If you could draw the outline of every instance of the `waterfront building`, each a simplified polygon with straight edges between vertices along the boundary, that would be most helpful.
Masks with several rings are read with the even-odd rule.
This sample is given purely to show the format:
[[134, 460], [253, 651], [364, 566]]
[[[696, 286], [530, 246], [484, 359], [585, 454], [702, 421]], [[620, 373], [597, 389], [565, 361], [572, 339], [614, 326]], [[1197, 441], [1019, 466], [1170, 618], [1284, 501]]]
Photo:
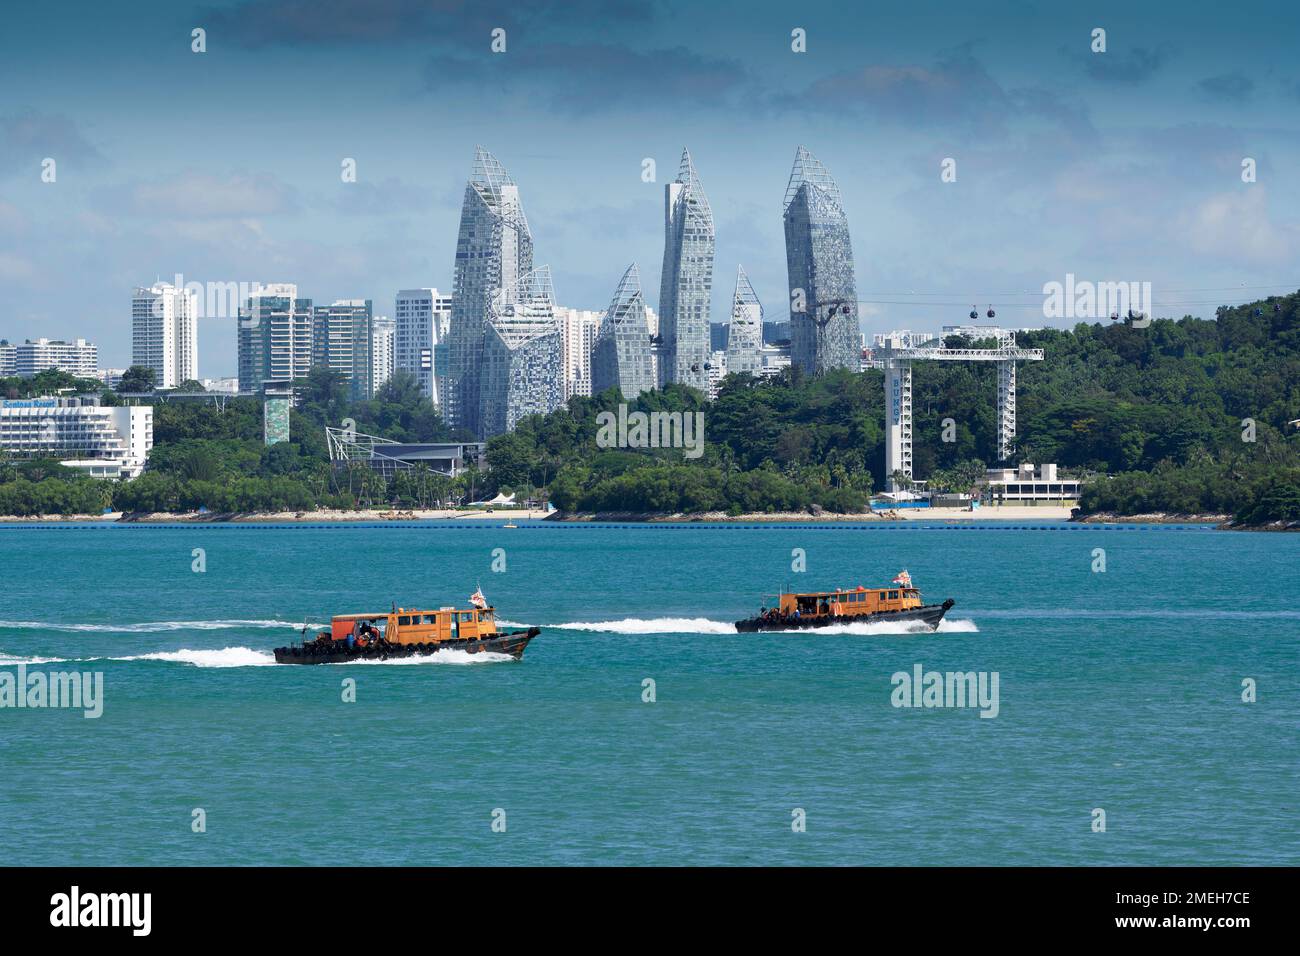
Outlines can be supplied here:
[[594, 310], [582, 310], [557, 306], [555, 311], [562, 338], [562, 359], [564, 371], [564, 401], [574, 396], [590, 397], [593, 393], [593, 352], [604, 313]]
[[1077, 479], [1068, 479], [1058, 476], [1057, 464], [1042, 464], [1036, 467], [1031, 463], [1022, 463], [1016, 468], [995, 468], [987, 470], [988, 497], [994, 505], [1075, 507], [1078, 502], [1080, 483]]
[[651, 341], [638, 267], [634, 262], [622, 276], [600, 328], [592, 354], [592, 390], [596, 394], [617, 386], [629, 402], [642, 392], [656, 388], [655, 368], [651, 352]]
[[29, 399], [0, 400], [0, 452], [17, 459], [53, 458], [66, 467], [77, 469], [93, 477], [133, 479], [142, 472], [153, 444], [153, 408], [147, 405], [101, 406], [98, 398], [41, 397]]
[[139, 287], [134, 290], [132, 301], [132, 364], [153, 369], [155, 373], [155, 389], [173, 389], [185, 381], [198, 379], [198, 352], [197, 319], [199, 305], [197, 292], [159, 281], [150, 287]]
[[[452, 309], [447, 352], [447, 372], [440, 397], [445, 420], [453, 427], [465, 428], [482, 437], [491, 434], [478, 418], [482, 408], [491, 408], [497, 423], [509, 417], [502, 405], [500, 393], [480, 398], [480, 383], [485, 364], [484, 351], [494, 334], [489, 328], [495, 300], [503, 289], [528, 289], [525, 277], [533, 272], [533, 243], [517, 185], [497, 159], [483, 147], [477, 147], [471, 179], [466, 184], [457, 244]], [[513, 352], [497, 334], [492, 344], [498, 359]]]
[[408, 371], [415, 377], [422, 393], [435, 405], [440, 405], [440, 382], [436, 359], [437, 351], [444, 346], [447, 337], [452, 309], [452, 296], [439, 293], [435, 287], [400, 290], [395, 297], [394, 316], [393, 363], [396, 370]]
[[372, 339], [372, 387], [375, 392], [390, 379], [395, 369], [395, 321], [387, 316], [378, 316], [374, 319]]
[[738, 266], [731, 318], [728, 330], [725, 356], [727, 373], [743, 373], [758, 374], [762, 366], [763, 330], [763, 309], [743, 268]]
[[486, 336], [482, 348], [478, 389], [479, 403], [478, 421], [481, 437], [485, 439], [511, 430], [526, 415], [550, 413], [563, 405], [563, 374], [561, 335], [554, 311], [554, 299], [549, 265], [520, 277], [518, 282], [499, 291], [490, 303]]
[[678, 382], [704, 391], [707, 387], [707, 369], [710, 352], [710, 310], [715, 241], [715, 230], [710, 205], [703, 190], [688, 150], [684, 148], [677, 178], [665, 186], [665, 241], [659, 305], [660, 373], [663, 383]]
[[326, 437], [331, 465], [337, 470], [346, 470], [355, 464], [362, 464], [383, 477], [391, 477], [401, 471], [420, 469], [454, 478], [470, 467], [486, 469], [486, 444], [479, 442], [433, 442], [405, 443], [357, 432], [353, 429], [326, 427]]
[[28, 339], [23, 344], [11, 344], [0, 339], [0, 376], [30, 377], [47, 370], [58, 369], [83, 378], [95, 378], [98, 373], [98, 347], [84, 339], [69, 341], [39, 338], [35, 340]]
[[291, 283], [273, 283], [259, 288], [240, 309], [238, 328], [238, 374], [240, 391], [257, 392], [268, 381], [291, 381], [305, 377], [313, 362], [313, 308], [311, 299], [299, 298], [297, 286]]
[[355, 401], [369, 399], [373, 393], [372, 382], [372, 351], [373, 309], [371, 300], [348, 299], [314, 307], [313, 313], [312, 334], [312, 366], [325, 367], [342, 376], [349, 386], [351, 399]]
[[789, 287], [791, 296], [791, 362], [811, 375], [838, 368], [858, 369], [860, 361], [859, 331], [854, 266], [847, 219], [838, 186], [827, 170], [804, 146], [798, 147], [783, 205]]

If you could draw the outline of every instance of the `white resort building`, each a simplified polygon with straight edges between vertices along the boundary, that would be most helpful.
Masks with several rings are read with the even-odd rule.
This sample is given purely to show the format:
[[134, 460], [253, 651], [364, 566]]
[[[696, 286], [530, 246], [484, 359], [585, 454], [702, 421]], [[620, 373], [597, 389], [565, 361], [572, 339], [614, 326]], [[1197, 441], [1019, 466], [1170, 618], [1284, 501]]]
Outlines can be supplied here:
[[0, 400], [0, 453], [19, 459], [54, 458], [66, 467], [78, 469], [93, 477], [110, 478], [135, 478], [142, 472], [153, 443], [153, 407], [148, 405], [103, 407], [97, 398], [42, 397], [27, 399]]

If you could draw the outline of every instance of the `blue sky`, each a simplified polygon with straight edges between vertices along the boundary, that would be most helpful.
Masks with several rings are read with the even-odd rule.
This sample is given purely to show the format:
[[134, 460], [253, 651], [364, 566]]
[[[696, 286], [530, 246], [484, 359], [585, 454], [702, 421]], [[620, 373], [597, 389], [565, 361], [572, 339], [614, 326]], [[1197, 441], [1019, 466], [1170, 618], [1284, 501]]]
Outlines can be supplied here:
[[[657, 306], [664, 182], [672, 179], [683, 144], [690, 147], [717, 221], [714, 320], [726, 318], [737, 264], [743, 264], [772, 319], [788, 301], [780, 205], [796, 146], [806, 144], [839, 180], [850, 221], [864, 329], [935, 328], [993, 303], [1007, 325], [1043, 325], [1041, 286], [1071, 273], [1086, 280], [1151, 282], [1158, 315], [1213, 315], [1214, 305], [1300, 288], [1300, 68], [1294, 55], [1300, 12], [1295, 3], [1127, 3], [991, 2], [888, 4], [540, 0], [525, 5], [450, 0], [278, 0], [201, 3], [139, 1], [115, 4], [46, 2], [7, 9], [0, 47], [0, 338], [87, 336], [100, 345], [102, 365], [129, 364], [131, 288], [159, 277], [204, 281], [293, 281], [317, 301], [368, 296], [385, 315], [398, 288], [431, 285], [450, 290], [460, 201], [476, 143], [490, 148], [518, 180], [535, 239], [537, 264], [550, 263], [560, 304], [603, 310], [628, 262], [638, 261], [650, 304]], [[201, 374], [234, 374], [234, 323], [213, 318], [200, 324]], [[207, 53], [190, 52], [191, 29], [207, 30]], [[41, 183], [42, 158], [57, 159], [57, 182]], [[358, 183], [340, 181], [343, 158], [357, 160]], [[790, 51], [793, 28], [807, 30], [807, 54]], [[1092, 28], [1106, 29], [1107, 52], [1090, 52]], [[505, 28], [507, 52], [491, 53], [490, 31]], [[642, 159], [656, 159], [658, 182], [641, 182]], [[1257, 182], [1241, 182], [1242, 158], [1257, 161]], [[956, 159], [957, 182], [941, 182], [940, 162]]]

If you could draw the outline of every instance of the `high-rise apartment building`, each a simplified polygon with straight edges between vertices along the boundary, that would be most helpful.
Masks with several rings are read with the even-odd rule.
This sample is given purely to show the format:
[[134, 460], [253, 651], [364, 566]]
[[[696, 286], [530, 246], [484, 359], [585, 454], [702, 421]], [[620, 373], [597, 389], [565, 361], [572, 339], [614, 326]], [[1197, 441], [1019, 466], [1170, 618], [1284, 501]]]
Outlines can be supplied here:
[[748, 373], [757, 375], [762, 367], [763, 327], [763, 309], [743, 268], [738, 266], [736, 284], [725, 352], [727, 373]]
[[313, 311], [312, 352], [312, 366], [325, 367], [342, 376], [349, 385], [351, 399], [355, 401], [369, 399], [373, 393], [372, 343], [373, 323], [372, 300], [349, 299], [316, 306]]
[[574, 396], [591, 397], [592, 393], [592, 353], [604, 313], [597, 310], [584, 310], [555, 306], [555, 312], [561, 335], [563, 375], [563, 396], [565, 401]]
[[299, 298], [297, 286], [291, 283], [273, 283], [259, 288], [240, 309], [238, 328], [238, 374], [240, 391], [257, 392], [267, 381], [290, 381], [305, 377], [313, 362], [313, 315], [312, 300]]
[[549, 265], [522, 276], [518, 282], [499, 291], [490, 304], [487, 329], [482, 349], [478, 387], [479, 401], [479, 433], [485, 438], [512, 430], [521, 419], [530, 414], [545, 414], [563, 405], [563, 369], [561, 335], [554, 311], [554, 300]]
[[858, 369], [860, 360], [859, 331], [853, 257], [847, 221], [839, 188], [827, 170], [804, 146], [798, 148], [784, 200], [784, 221], [791, 306], [791, 362], [811, 376], [836, 368]]
[[[439, 396], [444, 417], [452, 427], [466, 428], [483, 438], [491, 432], [478, 420], [482, 408], [490, 408], [498, 423], [503, 419], [499, 395], [491, 395], [486, 402], [480, 400], [480, 380], [483, 369], [485, 343], [493, 337], [488, 328], [496, 297], [504, 290], [525, 290], [533, 283], [523, 281], [533, 270], [532, 236], [522, 207], [518, 186], [497, 159], [485, 149], [478, 146], [470, 179], [465, 190], [457, 244], [452, 310], [447, 353], [447, 373]], [[499, 359], [501, 342], [495, 343]]]
[[161, 281], [150, 287], [139, 287], [134, 290], [132, 301], [132, 364], [153, 369], [155, 373], [155, 387], [161, 389], [173, 388], [188, 380], [198, 380], [198, 352], [197, 319], [199, 306], [197, 293]]
[[625, 399], [631, 400], [641, 393], [656, 388], [655, 368], [651, 352], [651, 341], [638, 267], [634, 262], [624, 273], [601, 325], [592, 356], [592, 390], [596, 394], [617, 386]]
[[452, 296], [438, 293], [436, 287], [400, 290], [396, 295], [394, 307], [394, 368], [413, 373], [422, 391], [436, 406], [441, 404], [441, 390], [438, 378], [435, 357], [440, 346], [444, 345], [449, 327], [452, 308]]
[[0, 339], [0, 376], [14, 376], [29, 377], [50, 369], [58, 369], [83, 378], [95, 378], [98, 373], [98, 353], [97, 346], [82, 339], [68, 341], [39, 338], [34, 340], [29, 339], [21, 344], [12, 344]]
[[710, 308], [715, 238], [713, 217], [688, 150], [684, 150], [676, 180], [665, 187], [665, 242], [659, 306], [659, 327], [661, 366], [659, 374], [664, 383], [679, 382], [704, 391], [707, 387], [710, 350]]
[[374, 318], [372, 340], [372, 388], [376, 392], [390, 379], [395, 369], [395, 320], [386, 316], [378, 316]]

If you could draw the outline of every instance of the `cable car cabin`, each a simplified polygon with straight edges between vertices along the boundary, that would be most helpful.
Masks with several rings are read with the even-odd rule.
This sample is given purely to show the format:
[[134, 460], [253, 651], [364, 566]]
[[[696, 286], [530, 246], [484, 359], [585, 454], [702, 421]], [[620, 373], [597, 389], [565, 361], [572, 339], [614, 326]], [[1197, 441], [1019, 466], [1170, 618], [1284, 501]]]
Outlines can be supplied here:
[[792, 616], [797, 612], [800, 618], [830, 616], [847, 617], [916, 608], [922, 605], [919, 588], [901, 587], [882, 589], [859, 588], [850, 590], [780, 595], [778, 609], [781, 614]]
[[346, 641], [348, 637], [361, 638], [369, 625], [386, 643], [405, 645], [486, 639], [498, 634], [493, 608], [484, 608], [423, 610], [398, 608], [394, 611], [371, 614], [338, 615], [332, 618], [330, 636], [334, 641]]

